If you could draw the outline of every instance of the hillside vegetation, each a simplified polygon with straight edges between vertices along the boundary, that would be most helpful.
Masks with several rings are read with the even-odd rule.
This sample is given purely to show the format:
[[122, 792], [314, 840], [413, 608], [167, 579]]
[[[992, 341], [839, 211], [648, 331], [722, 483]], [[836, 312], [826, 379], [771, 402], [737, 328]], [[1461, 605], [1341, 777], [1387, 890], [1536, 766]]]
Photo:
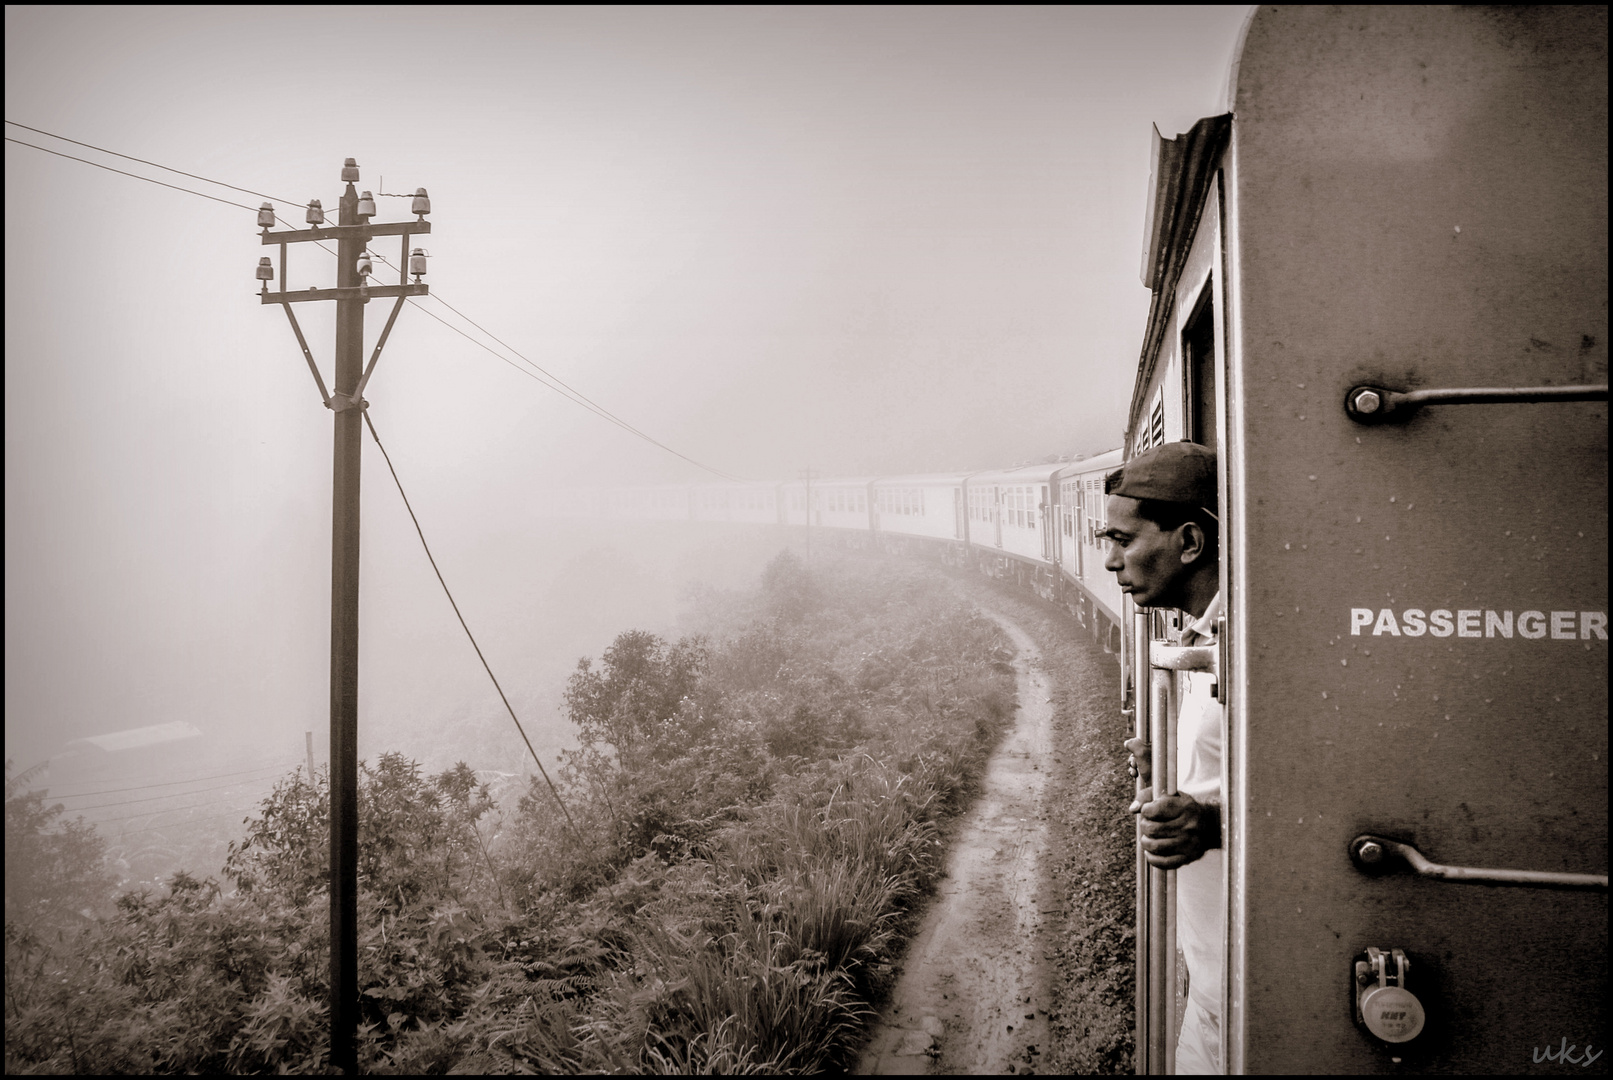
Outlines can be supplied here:
[[[701, 634], [673, 641], [629, 630], [596, 661], [580, 661], [565, 698], [581, 747], [563, 762], [552, 793], [541, 779], [494, 792], [465, 764], [433, 776], [396, 753], [361, 769], [360, 904], [361, 1068], [375, 1072], [759, 1072], [827, 1070], [845, 1066], [892, 975], [891, 961], [939, 869], [946, 822], [961, 809], [1015, 706], [1007, 639], [920, 567], [848, 560], [819, 575], [786, 553], [771, 564], [755, 594], [701, 596]], [[289, 776], [259, 808], [216, 876], [176, 875], [162, 894], [127, 893], [106, 907], [93, 832], [67, 825], [7, 767], [6, 1064], [8, 1072], [221, 1072], [326, 1070], [328, 792], [323, 777]]]

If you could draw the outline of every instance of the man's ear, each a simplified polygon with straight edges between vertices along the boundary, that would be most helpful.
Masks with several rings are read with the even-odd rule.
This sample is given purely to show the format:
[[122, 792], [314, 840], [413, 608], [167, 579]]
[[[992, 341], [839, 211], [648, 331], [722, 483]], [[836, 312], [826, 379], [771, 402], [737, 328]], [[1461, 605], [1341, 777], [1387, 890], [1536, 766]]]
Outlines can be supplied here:
[[1207, 537], [1202, 527], [1194, 521], [1188, 521], [1178, 528], [1182, 544], [1180, 558], [1184, 566], [1195, 564], [1204, 556], [1207, 544]]

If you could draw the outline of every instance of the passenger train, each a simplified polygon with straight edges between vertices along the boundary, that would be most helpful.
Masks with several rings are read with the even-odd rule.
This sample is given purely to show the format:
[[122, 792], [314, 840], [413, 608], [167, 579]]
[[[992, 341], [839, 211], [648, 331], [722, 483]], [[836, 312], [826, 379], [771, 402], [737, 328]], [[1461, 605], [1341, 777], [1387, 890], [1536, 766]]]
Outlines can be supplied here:
[[558, 517], [734, 523], [825, 528], [841, 542], [876, 546], [891, 553], [923, 552], [955, 565], [972, 565], [992, 576], [1014, 580], [1067, 607], [1109, 649], [1120, 650], [1123, 600], [1113, 575], [1102, 570], [1103, 478], [1125, 460], [1118, 448], [1097, 456], [969, 473], [824, 479], [783, 482], [561, 490], [550, 494], [549, 513]]
[[[1020, 582], [1069, 610], [1121, 659], [1127, 720], [1152, 741], [1163, 787], [1173, 785], [1175, 706], [1183, 671], [1211, 672], [1222, 707], [1224, 976], [1220, 987], [1221, 1068], [1230, 1073], [1607, 1071], [1607, 8], [1262, 7], [1250, 13], [1228, 74], [1225, 111], [1168, 140], [1155, 132], [1140, 277], [1152, 296], [1121, 447], [1096, 457], [979, 472], [567, 493], [562, 513], [805, 526], [897, 551], [922, 550]], [[1103, 567], [1104, 475], [1147, 447], [1185, 437], [1218, 450], [1223, 616], [1216, 648], [1177, 648], [1175, 613], [1133, 610]], [[1174, 945], [1174, 875], [1138, 860], [1137, 1071], [1173, 1072], [1183, 974]]]

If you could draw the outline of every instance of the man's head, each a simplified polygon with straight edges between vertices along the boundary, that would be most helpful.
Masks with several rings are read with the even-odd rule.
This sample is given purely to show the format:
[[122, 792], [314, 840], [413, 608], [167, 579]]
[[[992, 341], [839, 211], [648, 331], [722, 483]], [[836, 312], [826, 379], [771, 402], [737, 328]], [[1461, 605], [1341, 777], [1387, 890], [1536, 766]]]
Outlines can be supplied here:
[[1140, 455], [1105, 478], [1107, 527], [1102, 535], [1112, 542], [1104, 567], [1116, 574], [1119, 585], [1139, 607], [1177, 607], [1200, 615], [1216, 592], [1219, 581], [1216, 464], [1214, 451], [1186, 441], [1162, 445]]

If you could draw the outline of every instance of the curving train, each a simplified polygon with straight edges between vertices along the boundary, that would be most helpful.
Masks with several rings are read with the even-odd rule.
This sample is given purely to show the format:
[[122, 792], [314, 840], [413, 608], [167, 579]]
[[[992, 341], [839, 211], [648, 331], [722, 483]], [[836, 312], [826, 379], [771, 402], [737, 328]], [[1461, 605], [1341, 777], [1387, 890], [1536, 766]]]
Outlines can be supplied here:
[[1048, 599], [1064, 603], [1109, 649], [1121, 648], [1122, 595], [1112, 575], [1102, 569], [1103, 477], [1124, 461], [1119, 449], [1091, 457], [970, 473], [798, 480], [789, 482], [577, 489], [551, 493], [550, 512], [556, 516], [797, 526], [829, 530], [840, 543], [874, 545], [896, 554], [922, 550], [954, 565], [973, 565], [994, 576], [1015, 580]]
[[[1266, 7], [1250, 14], [1229, 72], [1225, 111], [1168, 140], [1156, 133], [1140, 276], [1153, 295], [1121, 448], [1096, 457], [985, 472], [566, 493], [556, 510], [574, 514], [811, 526], [896, 550], [922, 548], [1021, 582], [1065, 606], [1122, 658], [1127, 717], [1156, 746], [1171, 747], [1182, 671], [1210, 672], [1225, 715], [1221, 790], [1225, 951], [1219, 1009], [1221, 1068], [1229, 1072], [1514, 1072], [1607, 1066], [1607, 8]], [[1223, 616], [1215, 649], [1178, 649], [1175, 613], [1133, 610], [1103, 568], [1104, 474], [1141, 450], [1185, 437], [1218, 450]], [[1186, 977], [1174, 943], [1174, 875], [1138, 861], [1137, 1071], [1172, 1073]], [[1173, 753], [1154, 769], [1169, 790]]]

